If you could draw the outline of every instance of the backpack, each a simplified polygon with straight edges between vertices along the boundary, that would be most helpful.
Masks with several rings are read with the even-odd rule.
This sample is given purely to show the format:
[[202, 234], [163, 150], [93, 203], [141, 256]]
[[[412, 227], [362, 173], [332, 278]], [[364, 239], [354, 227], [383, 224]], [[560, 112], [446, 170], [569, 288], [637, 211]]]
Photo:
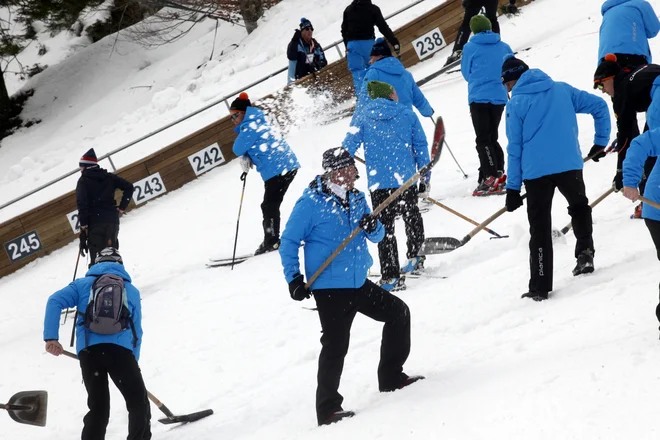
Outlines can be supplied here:
[[85, 313], [78, 312], [79, 315], [83, 316], [83, 321], [79, 324], [85, 327], [86, 346], [88, 346], [88, 332], [90, 331], [98, 334], [107, 335], [117, 334], [129, 328], [129, 326], [133, 334], [133, 346], [136, 347], [138, 338], [135, 331], [128, 304], [127, 296], [123, 278], [113, 274], [103, 274], [95, 280], [91, 287], [88, 304]]

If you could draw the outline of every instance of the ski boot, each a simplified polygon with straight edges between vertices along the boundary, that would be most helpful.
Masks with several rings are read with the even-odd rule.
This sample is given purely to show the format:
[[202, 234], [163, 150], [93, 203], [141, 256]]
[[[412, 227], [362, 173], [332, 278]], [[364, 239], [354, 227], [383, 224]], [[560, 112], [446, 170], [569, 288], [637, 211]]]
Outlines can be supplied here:
[[497, 184], [498, 178], [491, 176], [487, 176], [481, 181], [477, 187], [473, 192], [472, 196], [479, 197], [489, 195], [495, 189]]
[[424, 270], [424, 263], [427, 257], [423, 256], [419, 256], [408, 259], [405, 265], [400, 268], [400, 273], [404, 274], [408, 274], [417, 276], [421, 275]]
[[426, 379], [421, 375], [411, 376], [407, 376], [403, 373], [400, 373], [405, 377], [400, 384], [393, 388], [381, 388], [379, 392], [391, 392], [402, 389], [418, 381]]
[[462, 59], [462, 50], [456, 50], [448, 57], [444, 66], [445, 67], [453, 65], [451, 64], [455, 64]]
[[268, 241], [264, 240], [257, 249], [254, 253], [255, 256], [266, 253], [278, 250], [280, 245], [280, 240], [279, 239], [272, 241]]
[[579, 254], [577, 258], [577, 263], [575, 267], [572, 272], [575, 277], [582, 274], [591, 273], [594, 271], [594, 263], [593, 259], [594, 253], [591, 249], [586, 249]]
[[633, 215], [630, 217], [633, 219], [641, 219], [642, 217], [642, 203], [640, 203], [635, 207]]
[[319, 422], [319, 426], [325, 425], [329, 425], [340, 421], [345, 418], [350, 418], [354, 416], [356, 414], [352, 411], [350, 411], [341, 410], [335, 412], [328, 417], [325, 421]]
[[387, 291], [390, 292], [402, 291], [406, 289], [405, 281], [405, 277], [397, 277], [393, 278], [387, 278], [389, 279], [382, 278], [377, 282], [378, 286]]
[[530, 298], [538, 302], [543, 301], [548, 299], [548, 292], [534, 292], [530, 291], [522, 295], [521, 298]]

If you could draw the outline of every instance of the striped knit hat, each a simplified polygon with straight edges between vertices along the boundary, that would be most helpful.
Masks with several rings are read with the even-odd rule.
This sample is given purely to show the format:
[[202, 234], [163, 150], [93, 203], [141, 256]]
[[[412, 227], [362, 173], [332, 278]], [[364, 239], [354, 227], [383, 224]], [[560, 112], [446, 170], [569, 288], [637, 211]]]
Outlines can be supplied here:
[[91, 148], [82, 156], [79, 162], [79, 167], [84, 168], [92, 167], [94, 166], [98, 166], [98, 161], [97, 157], [93, 148]]

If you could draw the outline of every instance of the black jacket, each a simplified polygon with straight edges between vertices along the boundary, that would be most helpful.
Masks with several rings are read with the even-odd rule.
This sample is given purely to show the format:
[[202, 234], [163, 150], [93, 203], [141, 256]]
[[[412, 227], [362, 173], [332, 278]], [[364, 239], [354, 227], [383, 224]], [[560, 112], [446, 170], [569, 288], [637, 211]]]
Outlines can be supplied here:
[[[300, 30], [296, 30], [293, 37], [288, 46], [287, 51], [287, 56], [290, 61], [296, 61], [295, 80], [300, 79], [327, 66], [328, 63], [321, 45], [313, 38], [311, 45], [303, 40]], [[307, 62], [307, 54], [314, 54], [312, 63]]]
[[125, 210], [129, 203], [134, 190], [133, 184], [124, 179], [101, 168], [97, 166], [84, 169], [77, 183], [76, 194], [80, 227], [89, 226], [89, 224], [110, 223], [119, 224], [119, 216], [115, 200], [115, 190], [120, 189], [123, 193], [121, 201], [118, 209]]
[[624, 67], [614, 79], [614, 89], [613, 108], [617, 121], [617, 141], [619, 149], [618, 165], [616, 169], [620, 169], [631, 141], [640, 133], [637, 120], [637, 112], [646, 112], [651, 103], [651, 89], [655, 80], [660, 74], [660, 65], [649, 64], [632, 69]]
[[374, 26], [377, 26], [379, 30], [392, 46], [399, 45], [399, 41], [387, 24], [378, 6], [372, 4], [370, 0], [354, 0], [352, 4], [345, 9], [341, 29], [342, 36], [345, 44], [354, 40], [366, 40], [375, 39]]

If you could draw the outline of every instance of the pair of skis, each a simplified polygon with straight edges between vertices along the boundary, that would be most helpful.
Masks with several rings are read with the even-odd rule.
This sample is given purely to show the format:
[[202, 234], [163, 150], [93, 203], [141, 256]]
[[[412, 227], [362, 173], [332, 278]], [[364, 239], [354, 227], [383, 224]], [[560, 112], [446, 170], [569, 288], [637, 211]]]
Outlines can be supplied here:
[[206, 267], [210, 268], [221, 267], [225, 267], [240, 264], [246, 261], [254, 256], [254, 254], [247, 254], [243, 255], [239, 255], [234, 258], [230, 257], [222, 258], [224, 257], [216, 258], [210, 258], [208, 263], [206, 263]]

